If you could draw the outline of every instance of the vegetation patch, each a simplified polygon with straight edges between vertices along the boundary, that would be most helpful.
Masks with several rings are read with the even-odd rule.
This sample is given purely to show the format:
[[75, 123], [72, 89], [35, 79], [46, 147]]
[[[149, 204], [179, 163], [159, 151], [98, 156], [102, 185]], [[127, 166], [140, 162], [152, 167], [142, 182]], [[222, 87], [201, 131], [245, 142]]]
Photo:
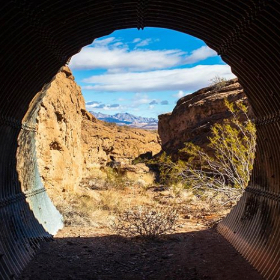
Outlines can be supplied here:
[[[135, 159], [132, 165], [124, 171], [120, 163], [116, 162], [111, 167], [107, 166], [102, 171], [103, 177], [85, 180], [82, 185], [73, 192], [64, 192], [61, 196], [54, 198], [54, 202], [63, 215], [67, 226], [88, 226], [98, 228], [105, 228], [119, 235], [130, 237], [157, 238], [163, 235], [179, 230], [182, 225], [201, 224], [205, 226], [213, 226], [224, 216], [240, 197], [248, 183], [254, 160], [256, 141], [256, 130], [253, 122], [248, 118], [247, 109], [242, 103], [232, 104], [225, 100], [226, 105], [232, 117], [212, 126], [208, 147], [204, 149], [191, 143], [186, 143], [183, 149], [179, 150], [182, 159], [175, 161], [168, 155], [164, 153], [153, 159], [151, 153], [144, 154]], [[158, 176], [151, 176], [148, 183], [147, 178], [148, 165]], [[123, 126], [120, 130], [127, 129]]]
[[142, 206], [138, 206], [131, 209], [125, 211], [116, 216], [114, 220], [112, 220], [111, 227], [116, 234], [122, 235], [128, 237], [133, 237], [138, 236], [148, 238], [156, 238], [161, 235], [174, 232], [176, 228], [178, 221], [179, 216], [177, 210], [173, 207], [162, 207]]
[[187, 189], [191, 189], [200, 196], [207, 195], [212, 191], [213, 196], [222, 195], [226, 197], [226, 204], [239, 199], [248, 184], [254, 161], [256, 144], [256, 129], [254, 123], [248, 118], [247, 111], [247, 107], [241, 103], [231, 104], [226, 99], [225, 104], [233, 116], [229, 119], [224, 120], [222, 124], [215, 124], [211, 129], [211, 135], [209, 138], [208, 152], [200, 147], [189, 142], [178, 152], [186, 154], [184, 156], [187, 160], [172, 161], [171, 157], [164, 153], [159, 157], [157, 162], [159, 166], [160, 171], [161, 183], [168, 184], [175, 186], [180, 185]]

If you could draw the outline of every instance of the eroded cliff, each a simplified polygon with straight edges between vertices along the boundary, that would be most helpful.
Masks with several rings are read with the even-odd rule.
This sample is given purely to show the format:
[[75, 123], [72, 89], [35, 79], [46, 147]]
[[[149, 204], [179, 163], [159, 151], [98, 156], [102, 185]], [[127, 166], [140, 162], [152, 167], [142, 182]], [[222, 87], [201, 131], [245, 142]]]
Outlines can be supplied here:
[[[183, 97], [179, 99], [173, 111], [159, 116], [159, 125], [158, 130], [162, 143], [163, 150], [170, 154], [175, 154], [183, 147], [185, 142], [191, 142], [205, 148], [208, 142], [207, 137], [210, 136], [210, 131], [211, 127], [214, 123], [221, 122], [224, 118], [229, 118], [231, 114], [225, 105], [224, 99], [228, 99], [231, 103], [240, 100], [249, 106], [247, 99], [242, 88], [236, 79], [228, 81], [220, 88], [216, 86], [212, 86], [201, 89], [194, 93]], [[249, 107], [250, 115], [252, 116], [251, 110]]]
[[75, 83], [73, 75], [68, 67], [63, 67], [51, 83], [41, 104], [37, 119], [38, 126], [38, 130], [36, 138], [37, 154], [40, 174], [43, 180], [45, 185], [50, 192], [53, 190], [57, 191], [74, 190], [84, 178], [93, 178], [100, 175], [101, 169], [110, 162], [117, 162], [122, 165], [130, 164], [133, 159], [141, 154], [148, 152], [155, 154], [161, 150], [158, 135], [155, 133], [138, 129], [132, 129], [108, 124], [98, 120], [88, 112], [86, 111], [84, 99], [81, 93], [80, 87]]

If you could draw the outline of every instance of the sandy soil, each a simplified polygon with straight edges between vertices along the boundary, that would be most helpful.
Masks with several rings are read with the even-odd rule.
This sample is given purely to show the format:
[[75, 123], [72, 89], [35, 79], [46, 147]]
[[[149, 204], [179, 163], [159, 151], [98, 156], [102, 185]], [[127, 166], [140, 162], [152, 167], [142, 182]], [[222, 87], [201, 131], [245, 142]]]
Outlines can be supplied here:
[[208, 229], [204, 226], [189, 221], [177, 233], [165, 236], [159, 240], [143, 240], [138, 238], [130, 239], [113, 235], [106, 229], [102, 229], [79, 227], [66, 227], [57, 234], [53, 241], [43, 244], [41, 249], [22, 274], [21, 279], [29, 280], [66, 279], [82, 279], [101, 280], [122, 279], [126, 280], [155, 279], [179, 279], [198, 280], [202, 279], [223, 280], [258, 280], [263, 279], [215, 229]]

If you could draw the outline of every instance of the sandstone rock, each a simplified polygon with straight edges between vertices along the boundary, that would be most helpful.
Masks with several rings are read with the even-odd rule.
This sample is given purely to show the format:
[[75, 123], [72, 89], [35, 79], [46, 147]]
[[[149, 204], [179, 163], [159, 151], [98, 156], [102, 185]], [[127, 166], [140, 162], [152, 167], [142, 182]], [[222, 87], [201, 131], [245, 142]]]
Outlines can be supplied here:
[[[248, 106], [248, 102], [242, 88], [236, 78], [227, 82], [225, 86], [218, 90], [216, 90], [214, 86], [204, 88], [192, 94], [186, 96], [178, 100], [177, 104], [171, 113], [164, 114], [159, 116], [159, 125], [158, 130], [161, 140], [163, 150], [170, 154], [176, 155], [179, 149], [183, 148], [185, 142], [191, 141], [195, 144], [205, 148], [208, 143], [208, 138], [210, 135], [210, 127], [217, 122], [220, 122], [231, 115], [224, 103], [224, 99], [227, 98], [231, 103], [242, 99]], [[252, 115], [251, 109], [250, 114]]]
[[71, 190], [78, 184], [82, 175], [82, 171], [81, 167], [83, 163], [81, 135], [81, 124], [83, 119], [83, 115], [81, 111], [84, 107], [84, 100], [80, 88], [75, 82], [69, 67], [63, 67], [52, 82], [42, 102], [37, 119], [38, 127], [38, 132], [36, 137], [37, 153], [40, 173], [46, 186], [50, 190], [56, 189], [67, 190]]
[[161, 149], [158, 134], [140, 129], [132, 129], [109, 124], [98, 120], [85, 109], [85, 102], [80, 88], [75, 82], [71, 70], [67, 67], [63, 67], [53, 80], [43, 99], [37, 118], [38, 130], [36, 138], [37, 154], [40, 174], [50, 194], [65, 190], [73, 190], [81, 183], [79, 182], [97, 178], [101, 178], [105, 176], [102, 170], [109, 162], [117, 162], [128, 165], [136, 157], [142, 154], [149, 152], [153, 154], [158, 153]]
[[99, 169], [107, 165], [111, 162], [114, 163], [119, 163], [120, 165], [131, 164], [132, 160], [140, 155], [151, 151], [154, 154], [160, 152], [161, 148], [159, 144], [158, 135], [149, 131], [119, 126], [94, 119], [94, 121], [84, 118], [82, 124], [82, 135], [84, 164], [83, 177], [91, 177], [95, 169]]

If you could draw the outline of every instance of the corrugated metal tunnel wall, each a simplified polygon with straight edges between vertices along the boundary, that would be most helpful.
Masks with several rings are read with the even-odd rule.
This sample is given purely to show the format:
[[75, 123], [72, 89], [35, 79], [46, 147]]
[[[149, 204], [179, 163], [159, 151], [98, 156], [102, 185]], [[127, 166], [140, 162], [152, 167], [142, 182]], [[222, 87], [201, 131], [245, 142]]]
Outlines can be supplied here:
[[[36, 157], [33, 140], [36, 132], [35, 120], [30, 116], [23, 119], [33, 98], [52, 78], [61, 66], [84, 46], [96, 38], [110, 33], [115, 30], [127, 28], [162, 27], [172, 29], [193, 35], [203, 40], [212, 48], [217, 51], [230, 66], [244, 88], [257, 118], [257, 155], [251, 182], [240, 202], [219, 225], [218, 230], [250, 262], [268, 279], [280, 279], [280, 193], [280, 144], [280, 55], [280, 2], [275, 0], [223, 0], [175, 0], [171, 1], [153, 0], [104, 0], [100, 1], [84, 0], [53, 1], [47, 0], [13, 0], [2, 3], [0, 23], [1, 27], [0, 75], [1, 79], [0, 122], [0, 279], [10, 279], [17, 276], [31, 257], [40, 239], [47, 238], [61, 226], [61, 217], [52, 205], [40, 181], [36, 165]], [[20, 172], [24, 182], [22, 187], [20, 183], [16, 165], [17, 139], [20, 132], [27, 150], [20, 151], [25, 160]]]

